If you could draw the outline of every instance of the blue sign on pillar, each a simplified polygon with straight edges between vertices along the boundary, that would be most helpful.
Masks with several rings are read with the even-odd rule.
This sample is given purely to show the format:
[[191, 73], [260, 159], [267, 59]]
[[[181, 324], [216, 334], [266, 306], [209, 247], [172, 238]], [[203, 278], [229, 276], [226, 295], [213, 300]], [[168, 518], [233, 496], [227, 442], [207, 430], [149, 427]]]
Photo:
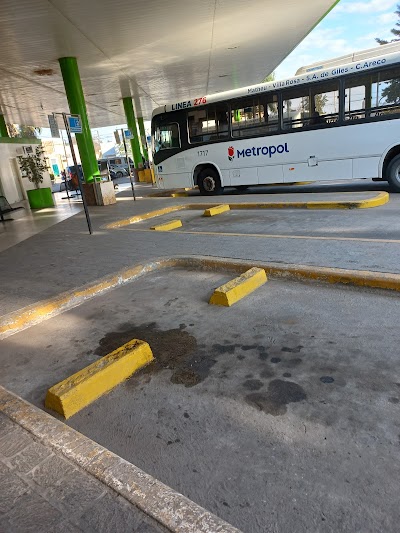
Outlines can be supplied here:
[[132, 132], [128, 129], [126, 130], [124, 130], [124, 135], [126, 139], [132, 139], [133, 137]]
[[79, 116], [68, 116], [68, 122], [69, 128], [71, 133], [82, 133], [82, 125]]

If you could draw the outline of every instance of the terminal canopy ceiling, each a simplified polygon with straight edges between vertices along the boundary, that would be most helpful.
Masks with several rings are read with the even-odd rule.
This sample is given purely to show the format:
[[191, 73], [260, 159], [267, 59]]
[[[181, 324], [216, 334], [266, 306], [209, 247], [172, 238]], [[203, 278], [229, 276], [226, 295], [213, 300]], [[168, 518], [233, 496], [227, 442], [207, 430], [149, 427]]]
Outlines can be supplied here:
[[137, 114], [149, 119], [154, 108], [164, 104], [257, 83], [277, 67], [333, 5], [333, 0], [169, 0], [1, 0], [0, 29], [2, 43], [0, 50], [0, 105], [7, 122], [47, 127], [49, 113], [69, 111], [57, 58], [68, 56], [77, 56], [91, 128], [125, 123], [121, 97], [133, 95]]

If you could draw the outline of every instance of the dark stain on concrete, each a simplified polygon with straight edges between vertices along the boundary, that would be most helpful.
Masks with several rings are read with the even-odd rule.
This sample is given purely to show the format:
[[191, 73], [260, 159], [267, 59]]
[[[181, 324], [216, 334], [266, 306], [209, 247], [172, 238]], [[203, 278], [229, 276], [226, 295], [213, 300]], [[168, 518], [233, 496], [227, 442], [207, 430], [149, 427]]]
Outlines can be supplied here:
[[275, 376], [275, 372], [271, 369], [269, 367], [265, 367], [260, 374], [260, 377], [266, 379], [268, 379]]
[[391, 397], [387, 400], [391, 403], [394, 404], [398, 404], [400, 402], [399, 398], [395, 397]]
[[283, 377], [288, 378], [290, 378], [292, 376], [291, 373], [285, 372], [284, 374], [283, 372]]
[[177, 296], [176, 298], [173, 298], [167, 301], [164, 305], [164, 307], [169, 307], [173, 304], [172, 303], [178, 300]]
[[162, 330], [158, 328], [156, 322], [135, 326], [129, 323], [122, 324], [118, 331], [107, 333], [100, 341], [94, 353], [102, 357], [131, 340], [136, 338], [148, 342], [156, 360], [140, 371], [140, 375], [151, 374], [166, 369], [174, 370], [170, 380], [176, 384], [181, 384], [187, 387], [196, 385], [205, 379], [216, 362], [215, 358], [198, 349], [196, 338], [183, 329], [184, 324], [180, 324], [179, 329]]
[[323, 376], [319, 378], [321, 382], [326, 384], [330, 384], [334, 382], [334, 378], [330, 376]]
[[286, 347], [282, 347], [281, 351], [283, 352], [294, 353], [299, 353], [303, 347], [302, 345], [298, 345], [297, 347], [291, 348], [284, 346]]
[[219, 344], [213, 344], [212, 347], [218, 354], [226, 354], [224, 353], [232, 354], [234, 353], [236, 348], [240, 347], [240, 345], [238, 344], [223, 344], [225, 345]]
[[267, 392], [255, 392], [247, 395], [245, 399], [251, 405], [264, 412], [273, 416], [279, 416], [285, 414], [287, 411], [287, 404], [298, 402], [305, 400], [307, 396], [303, 388], [296, 383], [289, 381], [284, 381], [279, 379], [275, 379], [269, 383], [268, 390]]
[[178, 368], [172, 375], [170, 379], [172, 383], [177, 384], [181, 384], [186, 387], [190, 387], [198, 384], [203, 380], [201, 376], [192, 370], [187, 368]]
[[108, 333], [100, 340], [99, 345], [94, 351], [95, 355], [102, 357], [133, 339], [139, 339], [148, 342], [151, 348], [156, 361], [153, 365], [157, 365], [163, 368], [175, 368], [179, 362], [185, 359], [197, 350], [197, 342], [194, 336], [185, 331], [178, 329], [162, 330], [158, 328], [156, 322], [142, 324], [137, 326], [128, 323], [122, 324], [118, 331]]
[[284, 366], [288, 368], [293, 368], [301, 364], [302, 363], [302, 359], [300, 358], [292, 358], [294, 359], [290, 359], [284, 362]]
[[277, 357], [273, 357], [272, 359], [271, 357], [271, 363], [276, 364], [282, 361], [281, 360], [281, 359]]
[[245, 359], [245, 356], [243, 355], [237, 355], [237, 359], [240, 360], [240, 361]]
[[257, 345], [242, 345], [241, 348], [244, 351], [253, 350], [257, 349]]
[[249, 379], [244, 382], [243, 383], [243, 387], [247, 389], [247, 390], [254, 391], [261, 389], [263, 386], [263, 382], [259, 380], [255, 379]]

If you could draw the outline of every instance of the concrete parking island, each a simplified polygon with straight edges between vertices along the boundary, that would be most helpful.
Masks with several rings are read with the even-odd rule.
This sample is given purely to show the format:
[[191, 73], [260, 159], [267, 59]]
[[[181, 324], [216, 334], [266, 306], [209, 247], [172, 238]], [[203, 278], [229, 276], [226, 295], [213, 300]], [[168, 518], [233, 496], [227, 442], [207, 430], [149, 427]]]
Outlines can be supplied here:
[[41, 322], [60, 313], [78, 306], [89, 299], [130, 282], [156, 270], [170, 268], [185, 268], [203, 270], [233, 272], [241, 275], [243, 271], [256, 267], [264, 269], [269, 278], [280, 278], [320, 281], [333, 284], [337, 283], [356, 286], [400, 291], [400, 275], [396, 274], [299, 265], [286, 265], [253, 261], [236, 260], [227, 258], [196, 256], [179, 256], [163, 258], [122, 270], [115, 275], [107, 276], [88, 285], [63, 293], [58, 296], [31, 305], [3, 316], [0, 320], [0, 340]]
[[104, 357], [50, 388], [47, 393], [45, 403], [46, 408], [53, 410], [67, 419], [103, 395], [128, 378], [135, 372], [149, 363], [153, 360], [153, 355], [150, 347], [147, 343], [137, 339], [133, 339]]
[[216, 207], [229, 206], [229, 210], [240, 209], [317, 209], [364, 209], [376, 207], [386, 204], [389, 200], [389, 194], [386, 192], [378, 192], [378, 194], [372, 198], [356, 200], [331, 200], [309, 201], [260, 202], [252, 202], [234, 203], [230, 202], [226, 204], [204, 203], [193, 203], [170, 206], [110, 223], [105, 226], [108, 229], [114, 229], [161, 216], [177, 211], [188, 210], [205, 210], [212, 209]]

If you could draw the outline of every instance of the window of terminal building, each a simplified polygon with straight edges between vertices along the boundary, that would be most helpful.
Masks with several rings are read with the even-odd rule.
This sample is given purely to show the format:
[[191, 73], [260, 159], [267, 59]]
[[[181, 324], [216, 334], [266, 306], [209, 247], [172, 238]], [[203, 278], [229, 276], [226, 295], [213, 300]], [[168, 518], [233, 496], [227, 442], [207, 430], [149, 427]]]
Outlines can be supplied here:
[[194, 109], [188, 112], [188, 122], [189, 142], [194, 143], [205, 142], [227, 138], [229, 135], [229, 117], [227, 104], [220, 103], [198, 109]]

